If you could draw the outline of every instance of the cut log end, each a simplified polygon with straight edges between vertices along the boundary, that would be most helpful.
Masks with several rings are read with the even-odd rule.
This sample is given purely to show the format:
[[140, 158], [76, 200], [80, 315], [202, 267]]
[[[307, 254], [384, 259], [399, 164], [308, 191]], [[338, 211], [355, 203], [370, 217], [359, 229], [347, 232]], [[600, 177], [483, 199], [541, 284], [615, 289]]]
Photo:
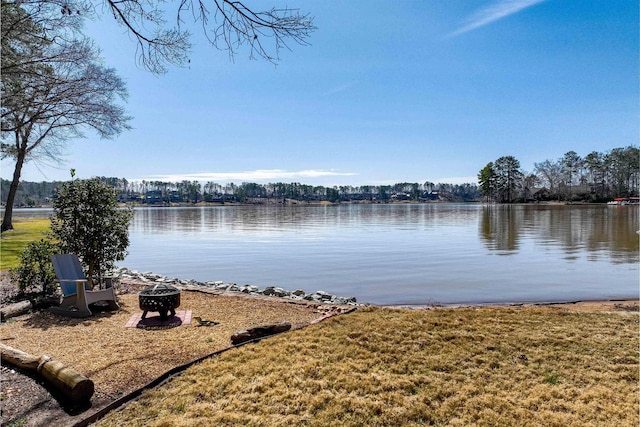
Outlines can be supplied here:
[[88, 402], [91, 398], [95, 390], [94, 383], [83, 375], [57, 361], [48, 360], [38, 366], [38, 371], [43, 377], [60, 391], [70, 400], [76, 403]]

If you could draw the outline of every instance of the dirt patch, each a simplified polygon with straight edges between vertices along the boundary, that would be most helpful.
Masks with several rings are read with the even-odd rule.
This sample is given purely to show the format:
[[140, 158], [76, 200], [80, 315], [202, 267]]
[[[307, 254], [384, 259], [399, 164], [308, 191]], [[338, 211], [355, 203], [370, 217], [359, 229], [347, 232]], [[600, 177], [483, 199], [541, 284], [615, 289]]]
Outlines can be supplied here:
[[46, 354], [83, 374], [95, 383], [95, 391], [90, 407], [72, 407], [35, 376], [11, 366], [3, 366], [0, 396], [2, 407], [2, 425], [41, 426], [45, 425], [68, 426], [74, 425], [115, 401], [149, 383], [172, 369], [217, 351], [231, 347], [230, 336], [236, 332], [258, 326], [288, 321], [295, 328], [306, 325], [330, 312], [340, 312], [344, 307], [222, 292], [201, 292], [190, 289], [183, 289], [180, 309], [191, 310], [193, 315], [218, 322], [213, 326], [199, 326], [198, 322], [169, 329], [151, 330], [124, 327], [130, 317], [139, 311], [137, 292], [145, 283], [122, 283], [120, 289], [126, 293], [118, 295], [120, 310], [113, 312], [96, 312], [93, 317], [78, 319], [64, 317], [45, 311], [39, 311], [12, 319], [0, 326], [1, 343], [37, 356]]

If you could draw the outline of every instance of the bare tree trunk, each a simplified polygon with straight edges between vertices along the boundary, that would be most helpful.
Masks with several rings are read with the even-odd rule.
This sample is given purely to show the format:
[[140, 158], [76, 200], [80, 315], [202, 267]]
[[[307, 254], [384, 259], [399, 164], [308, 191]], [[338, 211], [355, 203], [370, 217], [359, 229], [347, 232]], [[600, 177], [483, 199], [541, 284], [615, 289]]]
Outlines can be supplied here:
[[20, 177], [26, 154], [22, 151], [20, 151], [17, 156], [16, 161], [16, 165], [14, 170], [13, 179], [8, 192], [5, 207], [5, 211], [0, 232], [4, 232], [13, 229], [12, 221], [13, 207], [19, 184]]
[[88, 263], [88, 269], [87, 276], [86, 278], [88, 283], [89, 289], [93, 289], [94, 285], [93, 283], [93, 279], [95, 268], [95, 264], [94, 260], [90, 260]]

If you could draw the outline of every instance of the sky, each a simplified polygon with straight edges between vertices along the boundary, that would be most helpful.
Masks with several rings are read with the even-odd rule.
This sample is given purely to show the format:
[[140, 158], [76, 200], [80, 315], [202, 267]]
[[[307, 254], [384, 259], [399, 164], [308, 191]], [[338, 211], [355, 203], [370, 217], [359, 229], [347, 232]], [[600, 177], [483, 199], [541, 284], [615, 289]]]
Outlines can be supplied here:
[[[292, 42], [276, 66], [263, 60], [249, 60], [249, 50], [241, 49], [231, 61], [228, 54], [208, 45], [195, 26], [190, 66], [172, 69], [158, 77], [136, 66], [134, 42], [108, 17], [86, 24], [86, 32], [99, 44], [106, 65], [115, 68], [128, 85], [127, 107], [133, 129], [110, 141], [87, 132], [86, 138], [67, 142], [62, 165], [28, 163], [23, 170], [22, 181], [68, 180], [71, 167], [80, 178], [103, 176], [140, 180], [254, 183], [295, 182], [312, 185], [379, 185], [406, 182], [476, 183], [479, 170], [501, 156], [514, 155], [525, 172], [533, 172], [535, 162], [558, 159], [571, 149], [580, 155], [638, 144], [639, 81], [639, 9], [637, 0], [410, 0], [290, 1], [271, 0], [246, 3], [255, 7], [289, 6], [313, 17], [316, 28], [305, 47]], [[2, 160], [1, 178], [11, 179], [14, 163]], [[175, 20], [175, 13], [168, 12], [167, 20]]]

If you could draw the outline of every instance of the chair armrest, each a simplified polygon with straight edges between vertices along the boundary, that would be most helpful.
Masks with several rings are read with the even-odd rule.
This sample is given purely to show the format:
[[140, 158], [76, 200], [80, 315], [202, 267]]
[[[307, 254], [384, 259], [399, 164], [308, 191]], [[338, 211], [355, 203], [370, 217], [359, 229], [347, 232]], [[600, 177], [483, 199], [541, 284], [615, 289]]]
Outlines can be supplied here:
[[87, 279], [64, 279], [58, 280], [61, 289], [64, 296], [72, 295], [78, 293], [78, 285], [81, 288], [85, 288], [87, 285]]

